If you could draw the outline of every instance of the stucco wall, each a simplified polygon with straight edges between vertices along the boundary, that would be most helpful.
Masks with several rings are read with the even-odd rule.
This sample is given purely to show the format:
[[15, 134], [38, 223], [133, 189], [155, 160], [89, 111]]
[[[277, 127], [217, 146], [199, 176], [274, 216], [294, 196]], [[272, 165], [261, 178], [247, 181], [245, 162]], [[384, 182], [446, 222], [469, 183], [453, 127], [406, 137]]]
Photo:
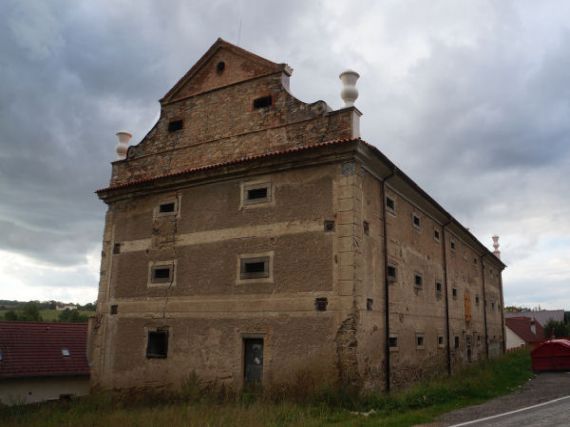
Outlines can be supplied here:
[[47, 377], [45, 378], [33, 378], [3, 379], [0, 383], [0, 403], [7, 405], [22, 404], [26, 404], [50, 400], [59, 399], [62, 395], [81, 396], [89, 394], [89, 377]]

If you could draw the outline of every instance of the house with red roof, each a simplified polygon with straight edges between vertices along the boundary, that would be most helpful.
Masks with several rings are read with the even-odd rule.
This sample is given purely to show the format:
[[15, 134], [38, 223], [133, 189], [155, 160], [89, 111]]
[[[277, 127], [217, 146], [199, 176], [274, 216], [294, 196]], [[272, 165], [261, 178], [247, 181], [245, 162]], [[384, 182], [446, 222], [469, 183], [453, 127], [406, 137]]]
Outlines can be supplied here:
[[87, 323], [60, 323], [0, 321], [0, 404], [8, 405], [32, 403], [89, 394], [89, 368], [86, 355]]
[[515, 317], [505, 318], [506, 342], [506, 346], [507, 350], [527, 346], [534, 347], [545, 340], [543, 325], [533, 317], [519, 316], [521, 317]]

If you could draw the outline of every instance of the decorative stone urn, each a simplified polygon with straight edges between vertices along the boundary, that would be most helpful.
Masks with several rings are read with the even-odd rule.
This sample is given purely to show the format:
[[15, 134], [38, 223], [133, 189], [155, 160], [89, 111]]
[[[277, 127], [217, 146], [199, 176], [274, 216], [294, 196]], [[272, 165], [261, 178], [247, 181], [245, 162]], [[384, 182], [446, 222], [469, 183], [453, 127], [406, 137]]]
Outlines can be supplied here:
[[343, 84], [343, 87], [341, 91], [341, 97], [345, 103], [345, 107], [349, 107], [354, 106], [354, 102], [358, 97], [359, 93], [355, 85], [360, 76], [358, 73], [352, 70], [347, 70], [341, 73], [339, 77]]
[[116, 133], [118, 140], [116, 147], [117, 160], [122, 160], [126, 159], [127, 152], [129, 144], [130, 139], [132, 138], [132, 134], [125, 131], [121, 131]]

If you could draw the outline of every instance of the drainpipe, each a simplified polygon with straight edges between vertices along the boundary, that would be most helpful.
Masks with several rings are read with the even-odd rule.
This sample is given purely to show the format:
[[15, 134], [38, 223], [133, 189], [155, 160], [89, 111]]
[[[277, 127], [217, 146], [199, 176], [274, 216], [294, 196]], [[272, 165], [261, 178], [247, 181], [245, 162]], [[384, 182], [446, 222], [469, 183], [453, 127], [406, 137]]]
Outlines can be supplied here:
[[506, 339], [505, 332], [504, 311], [504, 299], [503, 290], [502, 271], [500, 272], [499, 281], [500, 289], [501, 311], [500, 309], [501, 317], [502, 341], [502, 346], [503, 354], [507, 353], [506, 352]]
[[447, 365], [448, 375], [452, 374], [451, 352], [450, 339], [450, 329], [449, 306], [448, 281], [447, 256], [447, 246], [446, 227], [452, 222], [450, 221], [442, 225], [442, 236], [443, 246], [442, 244], [443, 260], [444, 286], [445, 290], [445, 308], [446, 330], [446, 337], [447, 345], [446, 343], [447, 353]]
[[485, 334], [485, 347], [487, 361], [489, 358], [489, 352], [488, 333], [487, 310], [486, 287], [485, 277], [485, 273], [484, 258], [486, 254], [483, 254], [480, 258], [481, 267], [482, 275], [482, 284], [483, 302], [484, 300], [483, 309], [484, 324]]
[[386, 182], [395, 175], [396, 168], [394, 168], [393, 172], [384, 179], [382, 183], [382, 193], [383, 198], [382, 203], [383, 227], [384, 238], [383, 239], [384, 261], [385, 271], [384, 277], [385, 281], [384, 303], [385, 317], [385, 362], [386, 366], [385, 375], [385, 390], [388, 394], [390, 391], [391, 377], [391, 371], [390, 367], [391, 363], [391, 356], [389, 343], [390, 333], [389, 291], [388, 264], [388, 248], [387, 225], [386, 198]]

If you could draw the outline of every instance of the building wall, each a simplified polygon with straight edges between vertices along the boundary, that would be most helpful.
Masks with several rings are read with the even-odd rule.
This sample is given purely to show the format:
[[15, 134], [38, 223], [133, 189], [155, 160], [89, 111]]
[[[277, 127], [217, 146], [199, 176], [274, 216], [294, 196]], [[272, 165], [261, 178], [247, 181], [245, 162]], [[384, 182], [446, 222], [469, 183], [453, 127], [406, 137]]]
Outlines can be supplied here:
[[59, 399], [62, 395], [69, 396], [81, 396], [89, 394], [89, 377], [47, 377], [45, 378], [29, 378], [3, 379], [0, 383], [0, 403], [6, 405], [26, 404]]
[[[265, 341], [264, 381], [268, 383], [289, 380], [293, 371], [311, 368], [335, 379], [340, 372], [358, 371], [358, 362], [352, 350], [360, 309], [354, 298], [356, 271], [353, 241], [356, 222], [353, 207], [359, 197], [352, 166], [347, 168], [341, 163], [275, 173], [250, 179], [237, 179], [186, 188], [175, 193], [148, 195], [112, 204], [107, 217], [98, 317], [91, 325], [90, 358], [94, 370], [93, 385], [106, 388], [117, 387], [178, 386], [194, 369], [204, 380], [219, 380], [240, 388], [243, 376], [242, 338], [261, 335]], [[238, 256], [245, 253], [273, 253], [273, 273], [271, 282], [240, 283], [238, 276]], [[240, 198], [242, 185], [250, 182], [271, 182], [273, 195], [271, 203], [264, 206], [243, 207]], [[165, 326], [169, 328], [169, 350], [167, 359], [146, 359], [147, 330]], [[148, 286], [149, 265], [153, 262], [175, 260], [175, 282]], [[159, 203], [173, 199], [179, 202], [179, 215], [158, 217], [154, 213]], [[322, 312], [315, 309], [315, 298], [328, 299], [327, 310]], [[334, 221], [335, 230], [329, 233], [324, 227], [324, 220]], [[111, 305], [117, 305], [117, 314], [110, 315]], [[117, 244], [120, 253], [112, 253]]]
[[526, 346], [526, 342], [523, 340], [509, 328], [505, 326], [506, 338], [506, 349], [509, 350], [515, 348], [522, 347]]

